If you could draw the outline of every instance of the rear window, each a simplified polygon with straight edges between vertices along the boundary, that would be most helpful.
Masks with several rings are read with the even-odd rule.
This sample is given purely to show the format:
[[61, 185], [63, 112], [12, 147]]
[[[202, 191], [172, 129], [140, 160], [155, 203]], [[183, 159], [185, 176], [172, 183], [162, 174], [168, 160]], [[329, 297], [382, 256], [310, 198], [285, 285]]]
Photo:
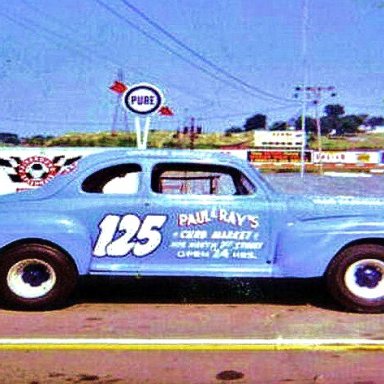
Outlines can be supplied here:
[[185, 195], [249, 195], [255, 192], [255, 188], [246, 176], [236, 169], [231, 167], [206, 164], [173, 163], [169, 164], [158, 164], [153, 170], [151, 183], [153, 192], [164, 194]]

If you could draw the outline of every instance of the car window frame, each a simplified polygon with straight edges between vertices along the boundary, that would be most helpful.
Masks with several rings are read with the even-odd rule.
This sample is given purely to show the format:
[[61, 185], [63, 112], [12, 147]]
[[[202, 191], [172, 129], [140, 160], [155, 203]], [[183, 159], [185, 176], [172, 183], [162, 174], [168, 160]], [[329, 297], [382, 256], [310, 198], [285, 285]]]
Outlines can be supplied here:
[[[238, 168], [232, 165], [212, 163], [196, 162], [181, 161], [175, 162], [161, 162], [152, 165], [149, 182], [150, 192], [157, 196], [183, 197], [200, 199], [204, 198], [211, 198], [215, 199], [222, 198], [241, 198], [254, 196], [258, 194], [259, 190], [258, 186], [253, 182], [244, 170]], [[233, 182], [236, 189], [238, 189], [236, 185], [235, 174], [237, 173], [240, 182], [242, 175], [252, 187], [254, 189], [250, 192], [252, 193], [244, 194], [182, 194], [178, 193], [174, 194], [170, 193], [163, 193], [158, 191], [154, 189], [154, 174], [157, 170], [155, 168], [163, 165], [172, 168], [172, 166], [177, 167], [186, 166], [195, 167], [193, 166], [200, 167], [198, 166], [216, 167], [223, 170], [225, 169], [229, 170], [224, 174], [228, 174], [231, 177]], [[166, 169], [165, 171], [173, 171], [176, 169]], [[228, 171], [232, 171], [233, 175], [232, 173]], [[220, 172], [225, 173], [223, 171]]]
[[[110, 163], [103, 164], [101, 167], [100, 165], [96, 168], [88, 169], [86, 173], [83, 173], [82, 177], [78, 181], [78, 187], [81, 193], [87, 195], [103, 197], [120, 196], [125, 196], [127, 197], [132, 196], [136, 196], [141, 194], [143, 186], [143, 174], [145, 173], [144, 168], [142, 164], [138, 162], [128, 162], [120, 161], [112, 164]], [[133, 193], [112, 193], [94, 192], [86, 191], [84, 188], [84, 184], [86, 180], [94, 175], [98, 172], [111, 168], [122, 166], [131, 166], [137, 166], [140, 171], [138, 171], [138, 186], [137, 190]], [[118, 176], [116, 176], [105, 183], [102, 188], [104, 188], [106, 184], [112, 180]]]

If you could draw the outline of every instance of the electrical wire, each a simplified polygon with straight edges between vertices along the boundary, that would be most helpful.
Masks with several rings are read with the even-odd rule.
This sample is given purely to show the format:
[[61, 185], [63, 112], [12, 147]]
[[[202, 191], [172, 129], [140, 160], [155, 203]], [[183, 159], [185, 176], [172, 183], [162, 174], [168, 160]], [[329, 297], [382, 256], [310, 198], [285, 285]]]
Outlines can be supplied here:
[[[80, 43], [72, 38], [67, 34], [59, 33], [38, 23], [27, 18], [23, 18], [18, 15], [18, 18], [13, 17], [5, 13], [0, 11], [0, 16], [1, 16], [22, 27], [34, 33], [41, 35], [38, 31], [44, 31], [44, 36], [43, 37], [57, 44], [58, 39], [60, 41], [60, 45], [62, 45], [84, 58], [93, 61], [94, 57], [95, 57], [104, 62], [106, 61], [114, 66], [121, 66], [121, 64], [113, 60], [108, 56], [102, 55], [85, 45]], [[1, 120], [19, 123], [28, 122], [34, 124], [50, 124], [54, 125], [63, 124], [70, 126], [71, 125], [105, 126], [110, 126], [110, 123], [97, 122], [93, 121], [65, 121], [61, 120], [57, 121], [48, 120], [8, 118], [4, 118]], [[208, 117], [203, 120], [224, 119], [236, 116], [230, 115], [224, 115], [226, 116]], [[292, 106], [285, 106], [274, 109], [281, 109], [292, 108]], [[34, 6], [34, 11], [39, 13], [39, 9]], [[247, 114], [243, 113], [241, 114], [237, 114], [237, 116], [246, 116]], [[140, 70], [134, 72], [143, 74]], [[200, 101], [203, 98], [199, 95], [198, 97]], [[171, 123], [171, 121], [164, 121], [164, 123]], [[60, 23], [56, 18], [55, 22]], [[27, 2], [23, 1], [28, 7]], [[187, 95], [191, 96], [190, 91]]]
[[1, 122], [2, 121], [6, 121], [10, 122], [23, 123], [42, 124], [55, 125], [72, 125], [70, 126], [79, 125], [101, 126], [110, 126], [111, 124], [110, 122], [106, 123], [102, 122], [90, 121], [76, 121], [54, 120], [35, 119], [23, 118], [14, 118], [0, 117]]
[[[47, 35], [53, 36], [61, 41], [60, 44], [70, 50], [74, 52], [78, 55], [82, 57], [92, 61], [92, 59], [89, 55], [83, 52], [89, 52], [89, 50], [85, 47], [75, 43], [72, 41], [69, 45], [68, 41], [72, 40], [67, 36], [66, 36], [51, 30], [38, 24], [27, 18], [23, 18], [19, 16], [16, 18], [4, 12], [0, 11], [0, 16], [7, 19], [15, 24], [27, 29], [33, 33], [37, 34], [41, 36], [37, 30], [43, 31]], [[116, 66], [116, 63], [106, 57], [99, 57], [98, 58], [104, 61], [107, 61], [115, 66]], [[57, 42], [50, 38], [45, 35], [45, 38], [57, 44]], [[79, 47], [81, 48], [75, 48], [76, 46]]]
[[[106, 126], [111, 124], [106, 122], [88, 121], [76, 121], [54, 120], [34, 119], [20, 118], [16, 118], [0, 117], [0, 120], [13, 122], [22, 123], [28, 122], [36, 124], [49, 124], [53, 125], [58, 124], [73, 125], [77, 125]], [[203, 121], [216, 120], [225, 120], [229, 118], [240, 117], [246, 117], [254, 115], [256, 113], [252, 112], [246, 113], [244, 112], [242, 113], [211, 116], [203, 118], [198, 118]], [[259, 113], [266, 113], [273, 112], [281, 110], [294, 108], [292, 106], [286, 106], [284, 107], [280, 107], [264, 110]], [[165, 120], [161, 123], [174, 123], [174, 121], [169, 120]]]
[[[242, 117], [247, 118], [256, 114], [254, 111], [253, 112], [245, 113], [246, 112], [241, 113], [222, 115], [204, 117], [200, 118], [200, 119], [204, 121], [215, 120], [224, 120], [229, 118]], [[297, 106], [294, 106], [290, 105], [292, 106], [287, 106], [279, 107], [268, 109], [262, 109], [257, 113], [260, 114], [266, 114], [272, 112], [280, 111], [282, 110], [297, 109]]]
[[295, 102], [291, 99], [280, 97], [273, 94], [265, 91], [260, 88], [251, 85], [246, 82], [240, 78], [232, 74], [205, 57], [200, 53], [190, 47], [184, 43], [174, 35], [168, 31], [156, 22], [150, 18], [142, 11], [136, 7], [126, 0], [120, 0], [123, 4], [134, 12], [156, 29], [172, 40], [174, 42], [204, 63], [226, 77], [240, 84], [246, 88], [278, 101]]
[[[45, 36], [43, 37], [57, 45], [57, 40], [60, 40], [60, 45], [73, 52], [80, 57], [89, 61], [93, 62], [95, 58], [105, 63], [106, 62], [110, 64], [116, 71], [117, 68], [126, 67], [133, 73], [135, 73], [143, 77], [152, 79], [163, 84], [164, 80], [154, 75], [150, 75], [127, 65], [116, 61], [105, 55], [99, 53], [89, 47], [78, 42], [66, 34], [59, 33], [43, 26], [27, 18], [18, 15], [16, 18], [0, 10], [0, 16], [7, 19], [17, 25], [30, 31], [35, 34], [42, 36], [38, 31], [44, 32]], [[191, 90], [168, 81], [167, 78], [167, 85], [171, 88], [177, 90], [181, 93], [187, 95], [192, 98], [204, 102], [210, 102], [211, 100], [200, 95]], [[38, 12], [37, 7], [34, 6], [36, 12]]]
[[[154, 42], [158, 45], [178, 58], [196, 69], [204, 73], [208, 76], [220, 82], [225, 84], [231, 88], [245, 92], [253, 96], [269, 101], [271, 96], [261, 95], [259, 91], [257, 93], [248, 89], [244, 88], [245, 87], [236, 80], [236, 84], [231, 83], [212, 72], [207, 70], [207, 69], [182, 55], [166, 44], [159, 39], [153, 36], [142, 28], [128, 19], [124, 16], [119, 13], [107, 4], [100, 0], [93, 0], [98, 4], [119, 19], [143, 35], [150, 40]], [[287, 101], [296, 103], [296, 101], [285, 99], [283, 100], [286, 104]], [[277, 102], [282, 102], [282, 99]]]

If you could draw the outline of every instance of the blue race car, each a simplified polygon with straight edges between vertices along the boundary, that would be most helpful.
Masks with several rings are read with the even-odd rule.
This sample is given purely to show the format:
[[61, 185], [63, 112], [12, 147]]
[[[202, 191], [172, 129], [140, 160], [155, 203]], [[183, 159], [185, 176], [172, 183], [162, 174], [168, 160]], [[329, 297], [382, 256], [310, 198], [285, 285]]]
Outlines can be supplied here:
[[48, 184], [38, 189], [0, 197], [0, 296], [3, 301], [13, 307], [28, 309], [44, 309], [62, 304], [72, 292], [79, 275], [207, 276], [228, 277], [325, 277], [330, 293], [349, 310], [368, 312], [381, 312], [384, 308], [384, 200], [342, 197], [301, 197], [282, 194], [275, 191], [251, 165], [232, 156], [201, 151], [162, 151], [114, 150], [88, 156], [79, 161], [77, 168], [71, 173], [58, 176]]

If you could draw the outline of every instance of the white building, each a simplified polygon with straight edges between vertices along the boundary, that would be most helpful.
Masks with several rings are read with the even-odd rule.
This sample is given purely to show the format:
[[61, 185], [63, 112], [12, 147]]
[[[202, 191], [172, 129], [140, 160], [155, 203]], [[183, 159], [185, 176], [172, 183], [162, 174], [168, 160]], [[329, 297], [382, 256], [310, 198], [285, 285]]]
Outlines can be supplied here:
[[254, 130], [254, 147], [273, 148], [277, 148], [294, 149], [301, 148], [303, 144], [303, 133], [300, 131], [280, 131], [258, 130]]

